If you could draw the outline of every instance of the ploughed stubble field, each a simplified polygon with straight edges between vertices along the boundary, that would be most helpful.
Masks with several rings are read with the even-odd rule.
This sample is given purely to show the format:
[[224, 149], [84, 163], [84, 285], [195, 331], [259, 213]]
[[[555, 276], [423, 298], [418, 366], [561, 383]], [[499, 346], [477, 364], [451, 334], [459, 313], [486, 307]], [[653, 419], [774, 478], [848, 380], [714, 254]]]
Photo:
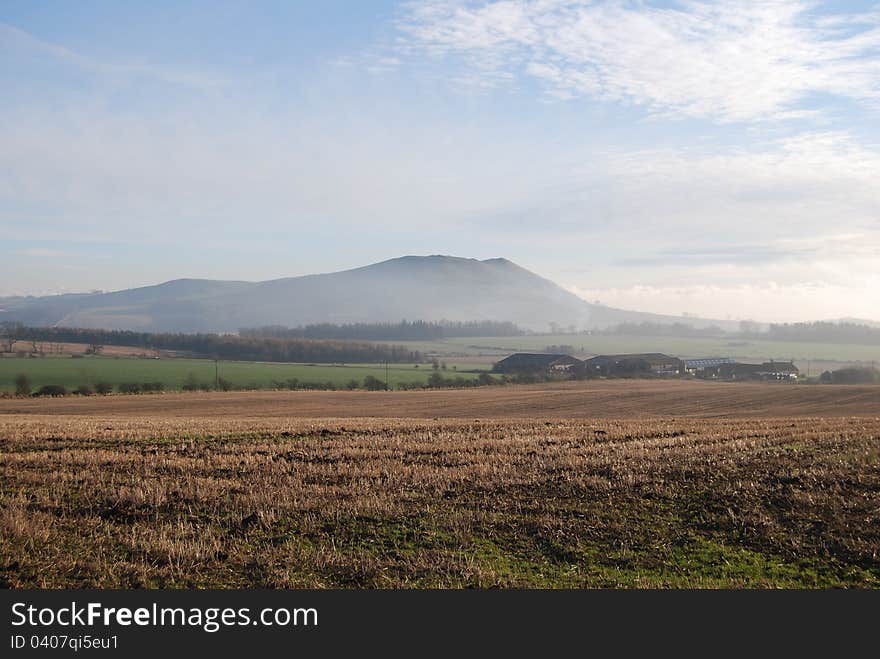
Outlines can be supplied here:
[[1, 463], [0, 584], [7, 587], [737, 587], [880, 587], [880, 417], [475, 420], [471, 419], [264, 418], [49, 415], [0, 413]]

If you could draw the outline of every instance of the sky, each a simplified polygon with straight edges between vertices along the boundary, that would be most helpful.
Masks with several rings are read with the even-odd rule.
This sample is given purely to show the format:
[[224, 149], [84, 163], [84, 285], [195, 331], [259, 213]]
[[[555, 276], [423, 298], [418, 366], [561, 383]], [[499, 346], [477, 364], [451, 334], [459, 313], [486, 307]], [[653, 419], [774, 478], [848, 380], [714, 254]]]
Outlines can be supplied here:
[[880, 2], [781, 1], [586, 2], [565, 0], [241, 2], [49, 2], [0, 0], [0, 295], [116, 290], [184, 277], [259, 280], [341, 270], [408, 254], [446, 254], [477, 258], [507, 257], [591, 301], [630, 309], [718, 318], [788, 321], [849, 317], [880, 319]]

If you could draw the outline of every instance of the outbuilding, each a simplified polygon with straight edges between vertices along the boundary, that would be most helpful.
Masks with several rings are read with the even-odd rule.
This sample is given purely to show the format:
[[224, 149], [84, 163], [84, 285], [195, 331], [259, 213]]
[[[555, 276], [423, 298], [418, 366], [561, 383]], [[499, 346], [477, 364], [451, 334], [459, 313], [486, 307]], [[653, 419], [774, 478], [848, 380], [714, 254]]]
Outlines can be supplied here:
[[577, 358], [564, 354], [534, 353], [516, 353], [501, 360], [495, 364], [494, 372], [511, 374], [518, 373], [568, 373], [578, 369], [582, 366], [583, 362]]
[[680, 359], [660, 353], [639, 353], [635, 354], [600, 355], [584, 361], [585, 373], [590, 376], [632, 376], [650, 374], [661, 376], [674, 376], [681, 375], [684, 369], [684, 364]]

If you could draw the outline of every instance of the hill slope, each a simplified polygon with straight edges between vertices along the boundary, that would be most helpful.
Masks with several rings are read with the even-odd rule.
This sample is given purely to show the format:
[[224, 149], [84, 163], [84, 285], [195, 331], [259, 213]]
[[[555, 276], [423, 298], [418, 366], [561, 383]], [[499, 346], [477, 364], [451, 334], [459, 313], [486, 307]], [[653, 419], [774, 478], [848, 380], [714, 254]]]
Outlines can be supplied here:
[[14, 320], [29, 324], [177, 332], [211, 331], [230, 332], [245, 327], [272, 325], [296, 326], [310, 323], [395, 322], [404, 319], [437, 320], [489, 320], [512, 321], [525, 328], [546, 331], [553, 322], [562, 327], [597, 328], [627, 321], [680, 321], [676, 318], [619, 310], [589, 303], [549, 281], [503, 258], [481, 260], [444, 256], [407, 256], [347, 271], [255, 282], [180, 279], [153, 286], [108, 293], [6, 300], [0, 313], [0, 320]]

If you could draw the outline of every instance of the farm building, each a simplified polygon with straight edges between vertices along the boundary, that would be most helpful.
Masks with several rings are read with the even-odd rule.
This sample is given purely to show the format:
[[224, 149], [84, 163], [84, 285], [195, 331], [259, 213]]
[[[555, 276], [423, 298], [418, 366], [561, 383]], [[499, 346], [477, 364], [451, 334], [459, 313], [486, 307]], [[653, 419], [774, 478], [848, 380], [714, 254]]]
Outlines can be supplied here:
[[762, 363], [757, 373], [762, 379], [777, 380], [797, 380], [799, 373], [799, 369], [795, 366], [793, 362], [778, 362], [773, 361]]
[[733, 363], [723, 363], [716, 366], [711, 366], [702, 370], [701, 375], [706, 378], [715, 379], [740, 380], [773, 380], [784, 381], [797, 380], [800, 370], [791, 362], [778, 362], [772, 361], [759, 364]]
[[680, 359], [660, 353], [600, 355], [584, 361], [585, 372], [589, 375], [597, 375], [604, 376], [615, 375], [622, 376], [651, 374], [661, 376], [673, 376], [682, 374], [684, 370], [684, 364]]
[[568, 373], [578, 369], [583, 365], [582, 361], [569, 355], [561, 354], [531, 353], [516, 353], [503, 359], [496, 363], [493, 370], [500, 373]]
[[725, 357], [713, 357], [711, 358], [688, 359], [683, 360], [685, 371], [689, 374], [698, 375], [707, 369], [719, 366], [723, 364], [730, 364], [735, 362], [731, 358]]

